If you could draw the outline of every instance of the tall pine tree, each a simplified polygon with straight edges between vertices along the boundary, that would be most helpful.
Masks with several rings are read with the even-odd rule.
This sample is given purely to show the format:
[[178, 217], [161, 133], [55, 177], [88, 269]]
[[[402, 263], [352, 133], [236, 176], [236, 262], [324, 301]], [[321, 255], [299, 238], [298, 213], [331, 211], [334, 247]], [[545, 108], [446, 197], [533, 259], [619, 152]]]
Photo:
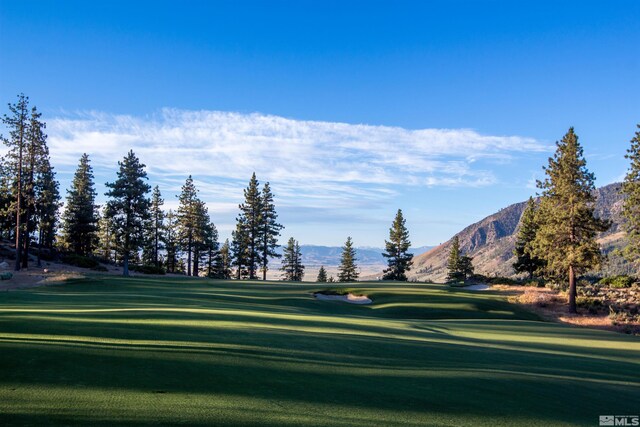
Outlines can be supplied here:
[[216, 278], [223, 279], [227, 280], [231, 278], [232, 273], [231, 269], [232, 265], [232, 260], [230, 250], [230, 244], [228, 239], [226, 239], [219, 252], [219, 267]]
[[249, 251], [249, 240], [247, 232], [247, 228], [244, 223], [244, 219], [241, 214], [237, 219], [236, 228], [232, 233], [232, 240], [230, 250], [231, 251], [232, 265], [236, 267], [235, 275], [238, 280], [245, 278], [248, 274], [247, 266], [249, 261], [248, 253]]
[[197, 196], [197, 190], [195, 186], [191, 174], [183, 185], [181, 193], [178, 197], [179, 199], [179, 206], [177, 211], [178, 223], [178, 237], [182, 251], [186, 252], [187, 258], [186, 272], [189, 277], [193, 274], [192, 265], [196, 240], [197, 229], [200, 221], [200, 201]]
[[446, 280], [449, 282], [457, 282], [466, 281], [467, 278], [473, 274], [474, 268], [472, 262], [473, 258], [462, 254], [460, 249], [459, 238], [456, 234], [452, 240], [447, 265], [447, 276]]
[[384, 272], [383, 280], [407, 281], [406, 272], [410, 270], [412, 263], [413, 254], [408, 253], [411, 243], [409, 240], [409, 235], [401, 209], [398, 209], [396, 216], [389, 231], [389, 241], [385, 240], [385, 247], [386, 251], [382, 255], [388, 259], [388, 267]]
[[261, 268], [263, 275], [263, 280], [266, 280], [266, 276], [268, 268], [268, 263], [270, 258], [282, 256], [277, 251], [278, 246], [277, 239], [283, 226], [277, 222], [277, 215], [270, 186], [267, 181], [263, 187], [260, 206], [261, 210], [260, 223], [260, 256]]
[[[628, 260], [636, 264], [640, 263], [640, 130], [635, 132], [635, 136], [630, 140], [630, 147], [624, 157], [630, 161], [630, 166], [628, 171], [622, 184], [621, 192], [624, 197], [623, 208], [622, 213], [626, 220], [625, 227], [628, 237], [628, 245], [624, 248], [623, 253]], [[640, 124], [636, 126], [640, 129]]]
[[353, 243], [351, 237], [348, 238], [345, 244], [342, 248], [341, 261], [339, 268], [338, 279], [339, 282], [350, 282], [355, 281], [359, 278], [359, 273], [357, 270], [356, 260], [357, 261], [355, 248], [353, 247]]
[[65, 208], [62, 218], [63, 239], [67, 250], [79, 255], [91, 255], [97, 244], [98, 218], [98, 207], [95, 203], [96, 192], [94, 186], [93, 173], [88, 156], [85, 152], [81, 157], [79, 164], [74, 176], [71, 186], [67, 191], [67, 196]]
[[531, 253], [531, 245], [535, 238], [538, 230], [538, 225], [536, 221], [536, 204], [532, 196], [530, 197], [521, 217], [518, 233], [516, 239], [514, 253], [516, 260], [512, 265], [516, 273], [527, 273], [530, 279], [544, 267], [544, 261]]
[[174, 213], [170, 208], [166, 216], [165, 239], [164, 243], [165, 243], [166, 258], [165, 263], [167, 272], [172, 273], [176, 273], [178, 269], [178, 262], [179, 246], [180, 246], [178, 233], [179, 221], [178, 215]]
[[246, 252], [247, 257], [245, 263], [250, 279], [257, 279], [256, 275], [259, 263], [262, 261], [262, 249], [261, 235], [264, 228], [262, 224], [262, 198], [260, 193], [258, 180], [254, 171], [248, 186], [244, 191], [245, 202], [239, 205], [240, 211], [240, 218], [238, 222], [244, 228], [243, 233], [247, 243]]
[[536, 217], [539, 228], [531, 245], [533, 255], [545, 260], [547, 272], [556, 277], [569, 279], [569, 312], [576, 313], [576, 280], [578, 275], [601, 264], [602, 256], [596, 237], [598, 233], [607, 230], [610, 224], [595, 217], [594, 175], [587, 170], [582, 148], [572, 127], [557, 144], [557, 150], [544, 169], [547, 176], [545, 180], [538, 182], [538, 187], [543, 191]]
[[110, 189], [106, 194], [110, 199], [107, 203], [107, 215], [113, 219], [119, 247], [122, 253], [123, 265], [123, 276], [129, 276], [129, 260], [136, 257], [140, 248], [144, 242], [144, 228], [150, 217], [149, 211], [150, 203], [148, 196], [151, 187], [145, 182], [147, 175], [144, 169], [145, 165], [141, 163], [132, 150], [119, 163], [119, 168], [116, 181], [112, 183], [106, 183], [106, 187]]
[[150, 219], [146, 227], [145, 246], [143, 252], [143, 261], [148, 264], [160, 267], [160, 261], [159, 257], [160, 251], [164, 249], [165, 232], [164, 223], [164, 212], [162, 209], [164, 202], [159, 188], [156, 184], [152, 191], [150, 207]]

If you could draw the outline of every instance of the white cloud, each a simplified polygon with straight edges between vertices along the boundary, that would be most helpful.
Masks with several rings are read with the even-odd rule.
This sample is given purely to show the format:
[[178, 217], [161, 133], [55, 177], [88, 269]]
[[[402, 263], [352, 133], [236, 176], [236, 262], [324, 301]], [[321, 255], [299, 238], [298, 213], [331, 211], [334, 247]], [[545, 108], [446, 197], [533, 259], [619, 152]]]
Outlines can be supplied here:
[[132, 148], [147, 166], [150, 176], [166, 190], [177, 192], [188, 174], [193, 175], [204, 201], [223, 203], [225, 208], [231, 209], [231, 200], [237, 200], [251, 173], [255, 171], [261, 182], [268, 181], [275, 185], [279, 203], [284, 205], [325, 206], [330, 202], [341, 207], [384, 200], [395, 195], [394, 186], [487, 186], [496, 182], [496, 176], [488, 166], [487, 161], [508, 162], [515, 153], [546, 151], [547, 147], [530, 138], [515, 136], [489, 136], [465, 129], [434, 129], [412, 130], [396, 127], [295, 120], [271, 115], [165, 109], [155, 115], [142, 117], [91, 112], [49, 120], [47, 129], [53, 161], [59, 171], [72, 172], [81, 154], [87, 151], [96, 169], [114, 170], [116, 162]]

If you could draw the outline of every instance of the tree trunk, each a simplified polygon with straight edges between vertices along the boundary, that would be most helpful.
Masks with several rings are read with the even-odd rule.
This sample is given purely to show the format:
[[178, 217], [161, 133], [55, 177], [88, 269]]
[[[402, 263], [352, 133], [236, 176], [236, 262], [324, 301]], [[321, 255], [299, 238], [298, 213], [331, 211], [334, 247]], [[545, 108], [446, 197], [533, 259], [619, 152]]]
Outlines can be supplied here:
[[189, 237], [188, 244], [188, 248], [187, 253], [188, 251], [187, 270], [187, 276], [191, 276], [191, 257], [192, 243], [192, 239], [190, 235]]
[[43, 233], [42, 229], [39, 229], [38, 235], [38, 239], [37, 258], [37, 267], [41, 267], [41, 253], [42, 239]]
[[194, 249], [193, 264], [193, 275], [194, 277], [198, 277], [199, 273], [199, 262], [200, 254], [198, 249]]
[[577, 289], [576, 288], [576, 281], [574, 268], [571, 264], [569, 267], [569, 313], [577, 313], [576, 302]]
[[129, 275], [129, 256], [128, 251], [125, 251], [123, 261], [123, 276], [128, 277]]
[[23, 247], [22, 268], [28, 268], [29, 250], [30, 237], [29, 228], [29, 212], [27, 208], [24, 220], [25, 228], [25, 235], [23, 238]]

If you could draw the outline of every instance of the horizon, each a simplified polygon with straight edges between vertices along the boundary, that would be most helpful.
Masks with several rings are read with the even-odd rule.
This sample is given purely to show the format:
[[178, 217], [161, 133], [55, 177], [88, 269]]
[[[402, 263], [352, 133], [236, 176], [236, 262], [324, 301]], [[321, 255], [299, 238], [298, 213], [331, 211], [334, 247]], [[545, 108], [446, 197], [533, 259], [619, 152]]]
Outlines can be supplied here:
[[93, 165], [99, 205], [104, 202], [104, 182], [114, 180], [117, 162], [132, 148], [147, 167], [150, 185], [159, 185], [167, 208], [177, 205], [175, 195], [191, 173], [223, 240], [230, 235], [245, 186], [254, 170], [260, 183], [270, 182], [283, 229], [281, 244], [291, 235], [305, 245], [342, 246], [349, 234], [357, 247], [382, 247], [397, 208], [403, 209], [413, 247], [440, 245], [465, 227], [505, 207], [536, 194], [535, 180], [541, 178], [549, 155], [570, 126], [575, 126], [598, 187], [622, 180], [628, 166], [624, 155], [639, 120], [640, 61], [637, 56], [640, 32], [633, 18], [640, 12], [640, 3], [628, 1], [605, 7], [595, 2], [530, 2], [526, 7], [505, 2], [487, 3], [402, 2], [389, 9], [384, 3], [314, 4], [312, 13], [296, 3], [191, 3], [189, 8], [171, 7], [169, 3], [24, 3], [0, 2], [0, 63], [16, 65], [0, 67], [0, 98], [7, 104], [23, 91], [44, 115], [50, 150], [63, 198], [81, 154], [87, 151]]

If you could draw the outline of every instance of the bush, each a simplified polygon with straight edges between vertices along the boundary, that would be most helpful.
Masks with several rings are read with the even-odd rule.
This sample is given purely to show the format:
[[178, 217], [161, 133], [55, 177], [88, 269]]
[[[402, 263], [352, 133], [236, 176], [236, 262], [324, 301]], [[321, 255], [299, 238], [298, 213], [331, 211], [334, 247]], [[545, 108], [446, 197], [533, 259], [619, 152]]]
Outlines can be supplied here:
[[87, 268], [92, 269], [97, 268], [100, 264], [95, 258], [89, 257], [73, 254], [68, 254], [63, 257], [62, 260], [63, 263], [75, 266], [82, 268]]
[[107, 272], [108, 270], [105, 266], [101, 265], [99, 265], [97, 266], [92, 268], [92, 270], [97, 271], [103, 272]]
[[149, 274], [164, 275], [166, 274], [166, 270], [162, 267], [157, 267], [154, 265], [143, 265], [141, 266], [131, 266], [128, 268], [132, 271], [139, 272], [143, 274]]
[[2, 272], [4, 273], [0, 273], [0, 280], [8, 280], [12, 278], [13, 276], [14, 275], [10, 272]]
[[487, 283], [490, 284], [515, 285], [519, 285], [523, 284], [519, 281], [511, 278], [505, 277], [495, 276], [497, 277], [491, 277], [487, 279]]
[[487, 278], [487, 277], [481, 274], [473, 274], [469, 276], [468, 281], [473, 282], [486, 283], [488, 279]]
[[587, 309], [590, 314], [597, 314], [606, 307], [603, 300], [599, 298], [589, 297], [577, 297], [576, 303], [578, 307]]
[[535, 279], [528, 280], [522, 283], [524, 286], [529, 287], [545, 287], [545, 283], [544, 279], [538, 278], [533, 278]]
[[611, 288], [619, 289], [624, 288], [628, 288], [632, 286], [635, 281], [635, 279], [627, 275], [620, 275], [608, 277], [601, 279], [598, 283], [602, 285], [608, 286]]

